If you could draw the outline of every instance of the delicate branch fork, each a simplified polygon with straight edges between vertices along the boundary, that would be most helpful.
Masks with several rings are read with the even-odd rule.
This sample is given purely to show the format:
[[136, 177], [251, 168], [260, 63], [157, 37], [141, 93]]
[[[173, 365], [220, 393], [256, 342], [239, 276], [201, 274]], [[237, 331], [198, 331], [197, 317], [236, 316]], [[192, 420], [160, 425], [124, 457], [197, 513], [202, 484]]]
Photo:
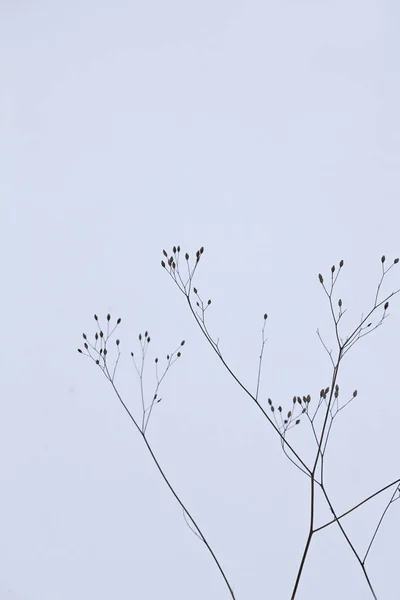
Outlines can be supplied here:
[[100, 325], [97, 315], [93, 315], [99, 330], [94, 334], [94, 343], [90, 342], [84, 332], [83, 337], [83, 350], [79, 347], [78, 352], [90, 358], [100, 369], [110, 384], [124, 410], [137, 431], [140, 435], [150, 455], [162, 478], [182, 510], [185, 522], [191, 531], [200, 539], [207, 549], [220, 573], [232, 599], [236, 600], [233, 589], [220, 563], [211, 546], [196, 521], [183, 502], [168, 478], [155, 455], [146, 433], [155, 404], [162, 400], [158, 395], [161, 384], [170, 368], [181, 356], [181, 348], [185, 343], [184, 339], [172, 353], [166, 356], [166, 366], [160, 375], [159, 370], [159, 359], [155, 358], [156, 385], [151, 401], [147, 407], [144, 386], [144, 368], [146, 356], [151, 339], [147, 331], [143, 335], [139, 333], [139, 340], [141, 348], [141, 356], [139, 367], [132, 351], [131, 356], [134, 366], [139, 378], [142, 413], [140, 421], [133, 414], [124, 401], [115, 383], [115, 377], [121, 354], [120, 347], [120, 340], [116, 339], [113, 345], [116, 355], [113, 360], [113, 366], [109, 367], [110, 346], [109, 342], [122, 320], [118, 318], [115, 325], [110, 332], [111, 315], [108, 313], [105, 333]]
[[[276, 410], [272, 400], [268, 399], [269, 408], [272, 414], [272, 419], [259, 401], [259, 396], [262, 362], [265, 343], [265, 323], [268, 315], [264, 314], [264, 322], [262, 330], [262, 340], [255, 394], [251, 393], [230, 368], [223, 356], [219, 346], [219, 340], [215, 341], [209, 331], [206, 322], [206, 311], [211, 304], [211, 300], [203, 301], [193, 283], [194, 275], [204, 251], [202, 246], [196, 253], [194, 264], [191, 267], [189, 253], [184, 256], [187, 274], [183, 275], [180, 270], [181, 255], [180, 246], [174, 246], [170, 257], [164, 249], [164, 258], [160, 263], [185, 297], [191, 313], [208, 342], [230, 375], [254, 403], [279, 436], [283, 450], [291, 462], [310, 479], [310, 524], [305, 546], [291, 596], [292, 600], [295, 598], [312, 539], [315, 533], [336, 522], [355, 556], [364, 576], [373, 598], [377, 598], [365, 567], [365, 563], [380, 526], [391, 504], [400, 497], [400, 478], [385, 486], [340, 515], [337, 515], [327, 493], [324, 482], [324, 459], [335, 417], [353, 400], [357, 397], [357, 389], [347, 401], [340, 403], [340, 393], [338, 381], [340, 368], [345, 355], [358, 341], [379, 327], [387, 316], [389, 301], [393, 296], [399, 293], [400, 288], [380, 301], [379, 297], [383, 281], [388, 272], [400, 261], [397, 257], [385, 270], [386, 257], [382, 255], [381, 262], [382, 272], [372, 307], [354, 330], [343, 340], [339, 325], [346, 310], [340, 297], [335, 306], [333, 295], [339, 275], [344, 265], [344, 260], [340, 261], [338, 269], [332, 265], [329, 285], [325, 285], [323, 276], [319, 274], [319, 280], [328, 299], [331, 315], [333, 320], [337, 349], [336, 360], [317, 329], [317, 334], [330, 359], [333, 368], [330, 386], [321, 390], [319, 400], [313, 412], [310, 409], [311, 396], [294, 397], [292, 407], [284, 418], [281, 405]], [[381, 493], [397, 484], [397, 486], [379, 520], [365, 554], [361, 557], [341, 524], [341, 519]], [[286, 438], [287, 432], [294, 426], [299, 424], [303, 416], [308, 420], [316, 447], [316, 453], [312, 467], [307, 465]], [[320, 527], [315, 527], [315, 494], [316, 487], [320, 488], [334, 518]], [[372, 319], [377, 311], [383, 307], [383, 311], [379, 320], [374, 324]], [[318, 429], [316, 418], [322, 416], [322, 423]]]

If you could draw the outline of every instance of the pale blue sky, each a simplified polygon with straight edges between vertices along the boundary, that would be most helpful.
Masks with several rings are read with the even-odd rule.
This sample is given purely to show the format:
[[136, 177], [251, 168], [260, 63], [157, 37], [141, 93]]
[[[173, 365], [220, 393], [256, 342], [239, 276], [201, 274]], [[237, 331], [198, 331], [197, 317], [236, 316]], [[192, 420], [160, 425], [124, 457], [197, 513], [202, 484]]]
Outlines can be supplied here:
[[[2, 2], [0, 10], [0, 135], [3, 296], [3, 339], [0, 368], [2, 411], [0, 430], [0, 600], [223, 599], [229, 597], [208, 554], [184, 524], [182, 516], [100, 373], [76, 352], [83, 331], [94, 333], [93, 312], [121, 317], [121, 349], [134, 351], [138, 331], [150, 330], [153, 356], [165, 354], [186, 338], [183, 357], [170, 373], [148, 435], [167, 473], [203, 527], [235, 587], [238, 600], [288, 599], [307, 530], [307, 483], [284, 458], [273, 432], [220, 366], [192, 322], [183, 299], [160, 267], [161, 250], [178, 243], [192, 254], [201, 245], [206, 246], [197, 285], [212, 301], [210, 325], [232, 365], [251, 388], [255, 382], [263, 313], [269, 314], [262, 395], [290, 405], [292, 395], [317, 394], [329, 380], [329, 363], [316, 337], [317, 326], [329, 337], [332, 333], [328, 307], [316, 275], [345, 258], [341, 291], [351, 326], [368, 306], [380, 274], [380, 257], [384, 252], [390, 260], [399, 255], [400, 79], [399, 5], [389, 0], [286, 1], [141, 2], [77, 0], [66, 2]], [[343, 390], [359, 389], [359, 396], [337, 422], [331, 450], [328, 485], [340, 511], [398, 476], [397, 442], [400, 413], [397, 388], [400, 306], [394, 301], [389, 321], [349, 355], [340, 383]], [[313, 546], [298, 599], [369, 599], [368, 590], [338, 532], [331, 528]], [[371, 575], [383, 600], [397, 594], [399, 505], [393, 505], [371, 556]], [[359, 544], [364, 543], [385, 499], [381, 498], [347, 523]], [[140, 408], [137, 382], [127, 355], [120, 365], [120, 382], [131, 405]], [[310, 440], [299, 427], [292, 439], [305, 449]], [[387, 290], [400, 286], [400, 271], [391, 276]]]

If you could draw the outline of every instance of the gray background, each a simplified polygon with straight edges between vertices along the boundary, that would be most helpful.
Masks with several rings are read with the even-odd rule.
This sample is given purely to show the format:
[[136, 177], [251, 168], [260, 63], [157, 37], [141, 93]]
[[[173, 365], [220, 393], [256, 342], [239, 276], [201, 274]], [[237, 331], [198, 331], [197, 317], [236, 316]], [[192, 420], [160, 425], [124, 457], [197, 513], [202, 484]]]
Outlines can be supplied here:
[[[283, 456], [276, 435], [221, 367], [192, 321], [183, 298], [160, 267], [161, 249], [178, 243], [192, 254], [202, 244], [206, 249], [197, 280], [198, 289], [213, 299], [208, 322], [233, 368], [254, 391], [263, 312], [269, 312], [262, 396], [289, 407], [293, 394], [317, 394], [330, 378], [329, 362], [315, 334], [316, 327], [333, 343], [329, 309], [317, 279], [318, 271], [327, 274], [332, 263], [346, 259], [339, 291], [348, 310], [344, 325], [348, 331], [370, 305], [380, 274], [380, 254], [391, 260], [400, 253], [399, 240], [399, 4], [388, 0], [245, 2], [233, 0], [114, 2], [84, 0], [65, 2], [6, 2], [1, 2], [0, 53], [2, 310], [0, 456], [0, 598], [10, 600], [179, 599], [228, 599], [228, 593], [205, 549], [184, 524], [182, 516], [100, 372], [76, 352], [83, 331], [94, 333], [93, 312], [121, 317], [122, 360], [118, 377], [126, 400], [139, 412], [139, 388], [127, 351], [137, 351], [137, 332], [148, 329], [152, 337], [150, 358], [164, 355], [186, 338], [183, 358], [170, 372], [149, 429], [149, 437], [168, 475], [203, 527], [233, 583], [238, 600], [289, 599], [308, 525], [308, 483]], [[327, 486], [340, 512], [398, 476], [398, 360], [400, 308], [394, 300], [390, 320], [349, 354], [339, 381], [345, 397], [357, 388], [360, 394], [336, 422], [328, 460]], [[315, 539], [297, 598], [370, 598], [354, 558], [333, 526]], [[397, 598], [399, 504], [392, 506], [370, 557], [370, 573], [381, 598]], [[387, 498], [382, 496], [345, 522], [362, 549]], [[312, 443], [305, 425], [292, 432], [291, 441], [306, 453]], [[399, 287], [399, 271], [391, 272], [386, 291]], [[149, 360], [147, 389], [151, 392], [153, 381]]]

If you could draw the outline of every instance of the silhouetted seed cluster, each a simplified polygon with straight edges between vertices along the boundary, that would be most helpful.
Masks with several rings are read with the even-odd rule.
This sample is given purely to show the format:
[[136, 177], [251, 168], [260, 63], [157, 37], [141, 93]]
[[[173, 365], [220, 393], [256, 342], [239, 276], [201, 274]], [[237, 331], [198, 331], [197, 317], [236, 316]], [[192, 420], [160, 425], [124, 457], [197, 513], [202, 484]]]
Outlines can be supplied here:
[[[159, 369], [159, 359], [155, 357], [155, 389], [151, 399], [150, 404], [146, 407], [146, 400], [143, 390], [143, 370], [151, 338], [147, 329], [144, 333], [140, 332], [138, 335], [138, 339], [141, 349], [139, 367], [132, 351], [131, 353], [132, 361], [139, 377], [141, 384], [142, 416], [140, 422], [133, 419], [144, 436], [150, 419], [152, 412], [155, 403], [159, 403], [162, 399], [158, 395], [159, 388], [167, 373], [177, 359], [181, 358], [181, 349], [185, 344], [185, 340], [182, 340], [177, 348], [170, 354], [166, 356], [167, 362], [160, 374]], [[103, 329], [96, 314], [94, 316], [98, 329], [95, 333], [93, 343], [88, 340], [86, 333], [83, 333], [84, 349], [78, 348], [79, 353], [90, 357], [99, 367], [107, 378], [114, 386], [115, 392], [114, 378], [121, 354], [120, 349], [120, 339], [115, 339], [116, 349], [116, 356], [111, 365], [109, 364], [107, 344], [121, 322], [121, 318], [118, 318], [114, 327], [111, 324], [111, 316], [108, 312], [106, 316], [106, 327]], [[174, 248], [174, 252], [178, 252], [178, 249]], [[117, 396], [121, 399], [118, 392]]]
[[[167, 361], [171, 361], [175, 355], [176, 353], [176, 357], [179, 358], [182, 356], [181, 352], [176, 350], [171, 354], [167, 354], [166, 357]], [[157, 366], [159, 362], [159, 358], [157, 356], [154, 360], [154, 361]], [[182, 340], [180, 344], [180, 348], [181, 347], [185, 344], [185, 340]], [[134, 356], [132, 352], [131, 354], [133, 356]], [[150, 342], [150, 337], [149, 340]]]
[[320, 398], [326, 400], [330, 388], [328, 387], [324, 389], [321, 389], [320, 394]]
[[[382, 274], [381, 279], [377, 288], [375, 302], [373, 309], [370, 313], [371, 314], [379, 307], [383, 305], [383, 313], [379, 321], [373, 325], [372, 321], [366, 324], [362, 323], [350, 337], [343, 343], [342, 350], [344, 350], [343, 355], [360, 339], [373, 331], [382, 324], [383, 320], [388, 316], [387, 311], [389, 307], [389, 298], [395, 294], [390, 294], [386, 300], [378, 302], [379, 293], [385, 276], [391, 268], [399, 263], [400, 258], [395, 258], [390, 266], [385, 269], [386, 260], [386, 256], [382, 254], [381, 258]], [[333, 311], [333, 291], [340, 272], [344, 264], [343, 259], [339, 263], [339, 269], [337, 270], [334, 264], [331, 268], [331, 279], [330, 286], [326, 286], [324, 282], [324, 278], [322, 274], [318, 274], [319, 281], [328, 297]], [[338, 313], [334, 317], [337, 337], [339, 338], [338, 325], [346, 310], [343, 310], [343, 303], [341, 297], [337, 302], [339, 309]], [[323, 341], [320, 336], [321, 341], [333, 360], [331, 354], [327, 349]]]
[[[306, 413], [308, 409], [308, 405], [311, 401], [311, 395], [301, 397], [299, 396], [294, 396], [292, 401], [293, 405], [293, 408], [287, 412], [285, 418], [283, 415], [283, 410], [282, 406], [275, 407], [269, 397], [268, 402], [271, 411], [274, 415], [275, 422], [281, 432], [285, 433], [294, 426], [299, 424], [301, 420], [300, 418], [302, 414]], [[277, 417], [277, 412], [279, 416]]]
[[[165, 249], [163, 250], [163, 254], [167, 261], [161, 260], [161, 265], [164, 269], [168, 265], [170, 270], [175, 270], [179, 268], [179, 264], [180, 246], [173, 246], [172, 253], [169, 257]], [[199, 262], [200, 258], [204, 251], [204, 247], [202, 247], [196, 251], [196, 264]], [[185, 260], [188, 262], [190, 258], [189, 253], [185, 252]]]
[[[94, 319], [96, 322], [99, 329], [94, 335], [94, 343], [91, 343], [84, 332], [82, 335], [84, 340], [84, 351], [78, 347], [78, 352], [90, 357], [98, 365], [100, 365], [100, 359], [102, 359], [102, 368], [105, 368], [105, 358], [108, 354], [107, 343], [121, 322], [121, 318], [117, 319], [114, 327], [110, 332], [110, 326], [111, 316], [109, 312], [106, 317], [107, 325], [107, 331], [105, 334], [99, 323], [98, 316], [94, 313]], [[116, 339], [115, 343], [118, 348], [118, 353], [119, 351], [120, 339]], [[100, 342], [100, 348], [97, 347]]]
[[144, 343], [150, 343], [151, 339], [147, 331], [145, 331], [144, 335], [144, 339], [143, 337], [141, 333], [139, 333], [138, 337], [139, 341], [142, 341], [143, 338], [144, 340]]
[[[339, 265], [339, 267], [335, 280], [333, 280], [334, 273], [336, 272], [336, 266], [334, 265], [332, 265], [331, 270], [331, 274], [332, 282], [333, 284], [336, 280], [338, 276], [340, 271], [344, 265], [344, 260], [340, 260]], [[322, 285], [324, 284], [324, 279], [321, 273], [318, 276], [319, 280]]]
[[[338, 400], [340, 395], [340, 391], [338, 383], [336, 384], [334, 390], [333, 396], [334, 400], [331, 406], [331, 417], [332, 419], [348, 404], [358, 395], [358, 391], [354, 390], [351, 397], [344, 404], [340, 405]], [[329, 400], [328, 396], [330, 389], [329, 387], [325, 388], [326, 389], [321, 389], [320, 394], [320, 403], [323, 399], [325, 401]], [[319, 403], [316, 413], [320, 407]]]

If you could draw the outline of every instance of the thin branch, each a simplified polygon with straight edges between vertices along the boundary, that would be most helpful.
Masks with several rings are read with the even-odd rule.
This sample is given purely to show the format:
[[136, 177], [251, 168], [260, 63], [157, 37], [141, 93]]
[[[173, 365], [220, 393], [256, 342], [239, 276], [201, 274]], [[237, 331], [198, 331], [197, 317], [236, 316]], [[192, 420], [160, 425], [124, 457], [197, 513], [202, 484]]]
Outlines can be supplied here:
[[339, 520], [346, 516], [360, 507], [375, 497], [388, 489], [393, 486], [400, 483], [400, 477], [372, 494], [366, 498], [361, 501], [350, 509], [346, 511], [340, 515], [336, 518], [315, 529], [315, 532], [319, 531], [329, 526], [338, 520]]
[[266, 312], [264, 316], [264, 321], [262, 329], [262, 341], [260, 354], [259, 359], [258, 373], [256, 390], [255, 399], [258, 400], [259, 390], [260, 385], [261, 373], [263, 357], [264, 349], [266, 341], [265, 336], [265, 328], [267, 316]]
[[[194, 518], [178, 495], [174, 488], [170, 482], [155, 455], [143, 429], [143, 422], [141, 427], [123, 400], [115, 384], [115, 377], [116, 365], [111, 375], [107, 362], [107, 342], [110, 336], [108, 324], [107, 325], [107, 337], [103, 342], [103, 335], [100, 328], [101, 347], [98, 351], [96, 346], [87, 341], [86, 335], [84, 334], [85, 343], [84, 345], [86, 352], [79, 349], [79, 352], [89, 357], [94, 361], [111, 385], [121, 405], [132, 423], [140, 435], [154, 463], [167, 486], [184, 513], [185, 521], [188, 527], [199, 537], [206, 547], [219, 571], [229, 591], [232, 600], [235, 600], [235, 595], [227, 577], [222, 567], [210, 545]], [[143, 365], [146, 353], [142, 344], [142, 368], [139, 372], [143, 378]], [[95, 352], [98, 358], [94, 358], [89, 349], [90, 348]], [[195, 529], [188, 524], [187, 517], [193, 525]], [[119, 347], [118, 354], [117, 363], [119, 359]], [[119, 340], [117, 340], [117, 346], [119, 346]], [[97, 316], [95, 318], [97, 322]]]
[[363, 559], [363, 561], [364, 565], [367, 558], [373, 543], [375, 539], [379, 529], [388, 510], [390, 506], [393, 502], [395, 499], [395, 497], [398, 492], [398, 488], [396, 488], [396, 489], [392, 495], [379, 520], [375, 530], [373, 534], [367, 549]]
[[[374, 600], [378, 600], [374, 590], [365, 567], [364, 563], [361, 559], [355, 548], [336, 515], [333, 507], [327, 494], [324, 485], [320, 486], [327, 502], [332, 513], [335, 517], [334, 522], [336, 522], [347, 542], [349, 546], [356, 558], [362, 570], [368, 586], [372, 595]], [[318, 530], [314, 530], [314, 534], [315, 532]]]

